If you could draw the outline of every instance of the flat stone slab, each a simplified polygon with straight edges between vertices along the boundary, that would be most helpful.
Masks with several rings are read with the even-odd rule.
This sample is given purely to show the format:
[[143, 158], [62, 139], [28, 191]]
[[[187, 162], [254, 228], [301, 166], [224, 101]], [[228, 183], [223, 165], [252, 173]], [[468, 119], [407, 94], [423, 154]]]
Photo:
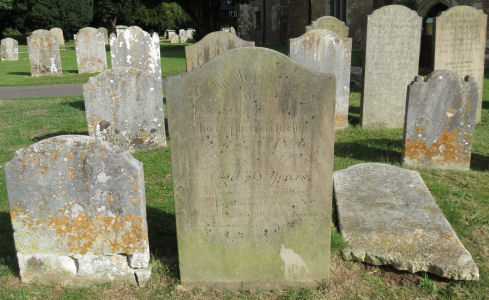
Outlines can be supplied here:
[[374, 163], [365, 163], [356, 165], [334, 173], [334, 186], [340, 231], [349, 246], [343, 252], [344, 259], [369, 263], [375, 265], [390, 265], [397, 269], [409, 271], [413, 273], [423, 271], [432, 273], [445, 278], [457, 280], [479, 280], [479, 271], [470, 254], [464, 247], [427, 188], [418, 172], [384, 164]]

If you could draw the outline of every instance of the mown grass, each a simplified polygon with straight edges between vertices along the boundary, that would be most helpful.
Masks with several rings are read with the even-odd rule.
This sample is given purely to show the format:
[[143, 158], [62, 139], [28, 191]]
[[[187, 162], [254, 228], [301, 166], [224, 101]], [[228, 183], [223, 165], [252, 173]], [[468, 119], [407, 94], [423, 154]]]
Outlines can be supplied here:
[[[123, 285], [105, 284], [76, 289], [56, 285], [48, 286], [20, 284], [10, 222], [4, 174], [0, 171], [0, 299], [118, 299], [291, 299], [411, 299], [415, 298], [468, 299], [483, 299], [489, 296], [489, 73], [485, 76], [483, 122], [477, 126], [474, 139], [471, 171], [456, 171], [418, 170], [465, 246], [471, 253], [480, 269], [481, 280], [477, 282], [459, 282], [443, 280], [435, 276], [400, 272], [387, 267], [378, 267], [341, 260], [340, 251], [346, 245], [334, 227], [332, 233], [331, 275], [329, 282], [323, 282], [316, 288], [256, 291], [229, 291], [210, 288], [188, 290], [179, 286], [178, 261], [169, 148], [152, 151], [136, 153], [135, 157], [144, 163], [145, 173], [148, 220], [153, 272], [150, 282], [144, 287], [140, 288]], [[87, 134], [83, 97], [0, 100], [0, 165], [12, 158], [14, 151], [48, 137], [63, 134]], [[334, 169], [338, 170], [361, 162], [381, 162], [400, 166], [402, 142], [402, 130], [364, 130], [359, 126], [360, 94], [355, 92], [351, 94], [350, 127], [336, 134]], [[164, 76], [185, 71], [182, 45], [168, 45], [163, 61]], [[286, 47], [278, 48], [284, 52]]]

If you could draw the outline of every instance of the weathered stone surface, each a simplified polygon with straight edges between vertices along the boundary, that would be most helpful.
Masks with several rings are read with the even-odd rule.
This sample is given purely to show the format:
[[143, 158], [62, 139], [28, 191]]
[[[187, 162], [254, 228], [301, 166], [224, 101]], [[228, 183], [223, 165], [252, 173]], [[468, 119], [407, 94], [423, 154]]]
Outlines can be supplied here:
[[236, 31], [234, 27], [232, 25], [231, 27], [227, 27], [221, 28], [221, 31], [228, 32], [234, 34], [236, 34]]
[[162, 97], [162, 78], [161, 67], [160, 44], [160, 40], [158, 35], [156, 32], [151, 35], [137, 26], [131, 26], [121, 32], [116, 36], [111, 35], [110, 43], [110, 47], [112, 63], [112, 68], [129, 67], [138, 69], [150, 74], [156, 78], [157, 86], [155, 86], [159, 91]]
[[236, 288], [262, 288], [313, 285], [328, 277], [329, 261], [334, 130], [335, 79], [333, 75], [313, 72], [293, 62], [288, 57], [269, 49], [247, 47], [228, 51], [192, 72], [167, 78], [165, 85], [171, 137], [172, 168], [181, 278], [184, 286], [207, 285]]
[[334, 173], [334, 186], [340, 231], [349, 246], [343, 252], [343, 258], [378, 265], [390, 265], [397, 269], [409, 271], [413, 273], [423, 271], [432, 273], [442, 277], [458, 280], [479, 280], [479, 271], [470, 254], [463, 246], [433, 198], [418, 172], [384, 164], [366, 163], [356, 165]]
[[107, 69], [107, 62], [104, 37], [103, 33], [92, 27], [86, 27], [79, 30], [77, 34], [74, 36], [78, 70], [79, 73], [94, 73], [101, 72]]
[[345, 38], [347, 38], [349, 33], [349, 28], [345, 24], [345, 23], [338, 19], [332, 16], [324, 16], [320, 18], [317, 18], [319, 19], [313, 21], [310, 25], [306, 27], [306, 31], [309, 31], [319, 29], [324, 29], [329, 30], [335, 33], [339, 36]]
[[104, 44], [107, 45], [109, 44], [108, 34], [108, 30], [104, 27], [100, 27], [96, 29], [103, 35], [104, 39]]
[[201, 40], [198, 43], [185, 47], [187, 70], [189, 72], [198, 67], [204, 64], [213, 58], [231, 49], [243, 47], [254, 47], [256, 43], [242, 40], [234, 34], [222, 31], [216, 31], [218, 32], [213, 32], [207, 35]]
[[57, 38], [46, 30], [36, 30], [32, 35], [27, 38], [28, 49], [31, 72], [31, 76], [53, 75], [60, 76], [62, 75], [62, 71], [59, 48], [59, 43]]
[[53, 28], [48, 31], [55, 36], [58, 39], [59, 45], [65, 45], [63, 33], [62, 29], [58, 28]]
[[[59, 136], [39, 142], [26, 149], [17, 150], [13, 159], [4, 165], [9, 203], [21, 278], [23, 282], [59, 283], [66, 285], [79, 285], [109, 281], [120, 281], [143, 284], [148, 276], [136, 277], [135, 273], [150, 274], [148, 236], [147, 229], [143, 165], [127, 152], [114, 150], [109, 144], [87, 136]], [[132, 264], [133, 257], [137, 257], [138, 263]]]
[[468, 6], [455, 6], [443, 12], [440, 16], [435, 19], [435, 43], [434, 66], [434, 70], [452, 70], [457, 72], [464, 77], [469, 75], [474, 77], [479, 86], [478, 110], [477, 115], [477, 122], [481, 121], [482, 105], [482, 95], [484, 79], [485, 48], [486, 44], [487, 16], [482, 9], [478, 9]]
[[186, 43], [188, 38], [187, 35], [187, 31], [184, 29], [180, 29], [179, 32], [179, 39], [180, 43]]
[[133, 151], [151, 149], [166, 145], [164, 116], [162, 94], [155, 86], [157, 82], [156, 78], [140, 70], [132, 68], [118, 68], [103, 72], [95, 77], [91, 77], [83, 89], [89, 134], [101, 140], [110, 142], [114, 148]]
[[43, 33], [41, 34], [48, 34], [52, 33], [48, 30], [42, 29], [36, 29], [38, 30], [34, 30], [31, 34], [31, 35]]
[[117, 25], [116, 28], [116, 34], [118, 35], [128, 28], [126, 25]]
[[414, 11], [404, 6], [398, 5], [388, 5], [374, 11], [368, 18], [367, 35], [362, 102], [361, 123], [363, 128], [403, 128], [404, 122], [407, 88], [418, 72], [422, 18]]
[[194, 38], [194, 34], [195, 36], [196, 30], [194, 29], [187, 29], [187, 40], [193, 40]]
[[289, 55], [291, 59], [311, 70], [323, 73], [334, 74], [336, 77], [336, 98], [335, 121], [335, 129], [342, 129], [348, 127], [348, 117], [350, 86], [350, 76], [352, 41], [350, 38], [343, 38], [329, 30], [323, 29], [309, 30], [303, 35], [294, 39], [290, 39]]
[[18, 43], [15, 39], [9, 38], [5, 38], [0, 41], [2, 51], [1, 52], [1, 59], [3, 60], [7, 60], [14, 61], [18, 60]]
[[478, 87], [474, 79], [464, 81], [462, 77], [453, 71], [435, 71], [425, 80], [420, 76], [410, 85], [405, 124], [403, 159], [404, 164], [432, 168], [469, 170], [470, 166], [471, 149], [477, 111]]
[[169, 37], [170, 43], [178, 43], [180, 42], [179, 35], [178, 35], [173, 31], [174, 32], [169, 32]]

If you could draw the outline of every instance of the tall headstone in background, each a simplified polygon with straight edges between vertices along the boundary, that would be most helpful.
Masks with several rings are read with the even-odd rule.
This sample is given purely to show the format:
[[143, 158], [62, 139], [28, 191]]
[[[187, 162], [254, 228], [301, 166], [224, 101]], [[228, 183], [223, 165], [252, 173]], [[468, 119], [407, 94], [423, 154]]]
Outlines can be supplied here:
[[137, 26], [132, 26], [117, 34], [117, 37], [111, 34], [110, 47], [112, 63], [112, 68], [129, 67], [135, 68], [143, 71], [155, 77], [157, 85], [156, 87], [159, 91], [160, 98], [162, 95], [162, 78], [161, 67], [160, 44], [160, 40], [158, 35], [156, 32], [151, 35]]
[[28, 50], [30, 63], [31, 73], [32, 76], [52, 75], [61, 76], [62, 74], [62, 68], [60, 59], [59, 44], [58, 39], [48, 31], [35, 31], [32, 35], [27, 38]]
[[378, 9], [368, 16], [366, 51], [365, 56], [364, 81], [362, 100], [361, 125], [365, 128], [402, 128], [404, 124], [405, 108], [407, 88], [418, 72], [419, 61], [422, 18], [415, 11], [400, 5], [389, 5]]
[[115, 68], [90, 78], [87, 84], [83, 86], [88, 127], [90, 136], [94, 136], [101, 140], [109, 142], [117, 149], [134, 151], [151, 149], [166, 145], [165, 127], [162, 94], [155, 86], [159, 83], [154, 76], [133, 68]]
[[184, 29], [180, 29], [179, 32], [179, 37], [180, 43], [186, 43], [188, 38], [187, 33], [188, 32]]
[[145, 190], [143, 165], [127, 152], [114, 150], [110, 144], [101, 142], [94, 138], [86, 136], [59, 136], [38, 142], [28, 148], [16, 151], [14, 158], [3, 166], [6, 177], [8, 199], [21, 278], [23, 282], [37, 282], [49, 284], [78, 285], [115, 281], [144, 284], [150, 277], [148, 233], [146, 218]]
[[425, 80], [419, 75], [409, 88], [409, 97], [407, 105], [406, 120], [404, 135], [403, 163], [407, 165], [418, 166], [427, 168], [456, 169], [466, 170], [470, 169], [471, 149], [476, 119], [478, 95], [478, 87], [473, 78], [466, 81], [454, 71], [435, 71]]
[[487, 15], [480, 9], [476, 9], [469, 6], [455, 6], [443, 12], [440, 16], [435, 19], [435, 43], [434, 66], [434, 70], [452, 70], [457, 72], [464, 77], [468, 75], [473, 76], [479, 86], [479, 96], [477, 118], [477, 122], [481, 121], [482, 105], [482, 95], [484, 79], [484, 70], [486, 39], [487, 21]]
[[304, 35], [294, 39], [290, 39], [289, 55], [291, 59], [311, 70], [323, 73], [334, 74], [336, 78], [336, 98], [335, 121], [335, 129], [347, 128], [348, 124], [348, 117], [350, 86], [350, 72], [351, 62], [352, 42], [351, 38], [341, 37], [329, 30], [323, 29], [307, 31]]
[[104, 39], [104, 44], [107, 45], [109, 44], [108, 34], [108, 30], [104, 27], [99, 27], [97, 30], [103, 35]]
[[309, 31], [319, 29], [326, 29], [331, 31], [335, 33], [339, 36], [344, 38], [348, 37], [349, 32], [349, 28], [345, 24], [345, 23], [338, 19], [332, 16], [325, 16], [313, 21], [310, 25], [306, 27], [306, 32]]
[[116, 28], [116, 34], [118, 35], [128, 28], [126, 25], [117, 25]]
[[17, 61], [18, 59], [18, 43], [15, 39], [9, 38], [5, 38], [0, 41], [1, 47], [1, 60]]
[[261, 48], [241, 48], [228, 51], [192, 72], [167, 78], [166, 87], [169, 127], [172, 138], [171, 147], [180, 267], [182, 284], [192, 286], [214, 286], [236, 288], [267, 288], [291, 286], [311, 286], [328, 277], [330, 244], [334, 125], [335, 84], [333, 75], [313, 72], [293, 62], [286, 56], [272, 50]]
[[231, 49], [243, 47], [254, 47], [255, 43], [253, 42], [245, 41], [241, 39], [234, 34], [222, 31], [218, 31], [210, 33], [197, 43], [189, 46], [185, 47], [187, 70], [189, 72], [207, 62], [213, 58]]
[[189, 40], [193, 40], [194, 38], [194, 34], [195, 36], [196, 30], [194, 29], [187, 29], [187, 39]]
[[107, 69], [107, 59], [106, 55], [104, 37], [103, 33], [92, 27], [86, 27], [79, 30], [77, 34], [74, 36], [78, 71], [80, 73], [94, 73], [101, 72]]
[[65, 43], [62, 29], [58, 28], [52, 28], [51, 30], [50, 28], [50, 33], [54, 35], [58, 39], [59, 43], [59, 45], [65, 45]]

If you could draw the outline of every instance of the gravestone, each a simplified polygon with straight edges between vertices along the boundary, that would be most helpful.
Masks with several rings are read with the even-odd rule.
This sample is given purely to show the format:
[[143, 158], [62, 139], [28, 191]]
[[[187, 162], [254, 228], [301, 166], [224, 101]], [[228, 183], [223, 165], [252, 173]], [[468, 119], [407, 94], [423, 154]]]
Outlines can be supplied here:
[[87, 136], [58, 136], [41, 141], [27, 148], [16, 151], [13, 159], [4, 165], [11, 219], [21, 278], [23, 282], [35, 282], [76, 286], [114, 281], [144, 284], [151, 274], [146, 213], [143, 165], [127, 152], [114, 150], [111, 145]]
[[103, 35], [104, 39], [104, 44], [107, 45], [109, 44], [108, 34], [108, 30], [104, 27], [99, 27], [97, 30]]
[[269, 49], [252, 47], [229, 50], [192, 72], [170, 77], [165, 82], [171, 141], [172, 165], [181, 279], [185, 286], [215, 286], [229, 288], [269, 288], [291, 286], [311, 286], [328, 277], [330, 240], [334, 127], [335, 80], [333, 75], [313, 72], [293, 62], [288, 57]]
[[95, 77], [91, 77], [83, 89], [88, 127], [90, 135], [104, 141], [110, 142], [114, 148], [133, 151], [151, 149], [166, 145], [163, 103], [161, 91], [154, 87], [158, 84], [155, 77], [140, 70], [132, 68], [116, 68], [99, 74]]
[[193, 40], [194, 38], [194, 34], [195, 36], [196, 30], [194, 29], [187, 29], [187, 40]]
[[407, 105], [406, 120], [404, 135], [403, 163], [408, 165], [432, 168], [469, 170], [470, 166], [471, 149], [477, 111], [478, 87], [473, 78], [465, 80], [454, 71], [435, 71], [425, 80], [419, 75], [409, 88], [409, 97]]
[[221, 28], [221, 31], [228, 32], [234, 34], [236, 34], [236, 31], [234, 27], [232, 26], [230, 27], [225, 27]]
[[400, 5], [389, 5], [378, 9], [368, 16], [366, 51], [365, 56], [364, 81], [362, 99], [361, 123], [363, 128], [402, 128], [404, 125], [405, 107], [407, 91], [407, 87], [418, 73], [422, 19], [415, 11]]
[[435, 19], [435, 37], [434, 70], [452, 70], [457, 72], [464, 77], [469, 75], [474, 77], [479, 86], [479, 96], [477, 118], [477, 122], [480, 122], [482, 110], [482, 95], [484, 79], [485, 50], [486, 44], [487, 16], [482, 9], [478, 9], [468, 6], [455, 6], [443, 12], [440, 16]]
[[36, 31], [32, 35], [27, 38], [28, 50], [30, 63], [31, 75], [35, 77], [45, 75], [49, 75], [62, 76], [62, 69], [61, 65], [58, 39], [53, 35], [47, 31]]
[[111, 34], [110, 44], [110, 48], [112, 63], [112, 68], [129, 67], [135, 68], [147, 73], [155, 77], [157, 85], [154, 87], [158, 89], [160, 97], [162, 97], [162, 78], [161, 67], [160, 44], [160, 40], [158, 35], [156, 32], [151, 35], [137, 26], [131, 26], [118, 34], [117, 37]]
[[3, 60], [16, 61], [18, 60], [18, 43], [15, 39], [9, 38], [5, 38], [0, 41], [2, 51], [1, 52], [1, 59]]
[[348, 37], [349, 32], [349, 28], [345, 24], [345, 23], [338, 19], [332, 16], [324, 16], [320, 18], [319, 18], [311, 23], [312, 24], [306, 27], [306, 32], [309, 31], [319, 29], [326, 29], [331, 31], [344, 38]]
[[178, 43], [180, 42], [179, 37], [180, 36], [176, 34], [175, 31], [169, 31], [168, 34], [170, 42], [170, 43], [174, 44], [172, 43]]
[[335, 129], [348, 128], [348, 115], [350, 88], [350, 74], [352, 43], [352, 39], [341, 37], [329, 30], [323, 29], [307, 31], [304, 35], [294, 39], [290, 39], [289, 55], [291, 59], [311, 70], [324, 73], [334, 74], [336, 78], [336, 98], [335, 121]]
[[187, 31], [184, 29], [180, 29], [179, 32], [179, 39], [180, 43], [186, 43], [187, 41]]
[[31, 35], [38, 34], [52, 34], [49, 30], [41, 29], [36, 29], [38, 30], [34, 30], [31, 34]]
[[80, 29], [74, 37], [78, 69], [78, 73], [94, 73], [101, 72], [107, 69], [107, 62], [104, 37], [103, 33], [92, 27], [87, 27]]
[[219, 31], [210, 33], [197, 43], [189, 46], [185, 47], [187, 70], [189, 72], [198, 67], [204, 64], [213, 58], [231, 49], [243, 47], [254, 47], [256, 43], [242, 40], [234, 34], [222, 31]]
[[117, 25], [116, 28], [116, 34], [118, 35], [128, 28], [126, 25]]
[[55, 36], [58, 40], [59, 41], [59, 45], [65, 45], [63, 33], [62, 29], [58, 28], [51, 28], [49, 32]]
[[347, 260], [359, 261], [375, 265], [390, 265], [397, 269], [412, 272], [429, 272], [445, 278], [456, 280], [479, 280], [479, 271], [470, 254], [464, 247], [435, 201], [418, 172], [385, 164], [373, 163], [362, 163], [334, 173], [334, 186], [339, 228], [344, 240], [348, 245], [343, 251], [343, 257]]

